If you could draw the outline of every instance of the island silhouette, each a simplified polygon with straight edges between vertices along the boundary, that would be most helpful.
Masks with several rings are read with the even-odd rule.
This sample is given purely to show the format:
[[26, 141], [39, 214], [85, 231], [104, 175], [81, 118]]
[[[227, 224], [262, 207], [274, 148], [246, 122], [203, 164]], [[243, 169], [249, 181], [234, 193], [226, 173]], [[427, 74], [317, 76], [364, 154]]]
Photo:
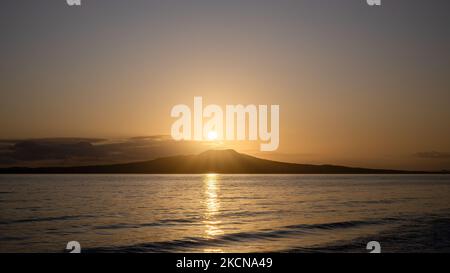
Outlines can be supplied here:
[[0, 174], [197, 174], [210, 173], [233, 174], [416, 174], [449, 173], [444, 172], [407, 171], [403, 170], [376, 169], [330, 165], [319, 165], [288, 163], [263, 159], [236, 152], [237, 151], [229, 149], [227, 150], [211, 150], [195, 155], [182, 155], [158, 158], [153, 160], [119, 164], [64, 167], [39, 167], [35, 168], [23, 167], [13, 167], [0, 169]]

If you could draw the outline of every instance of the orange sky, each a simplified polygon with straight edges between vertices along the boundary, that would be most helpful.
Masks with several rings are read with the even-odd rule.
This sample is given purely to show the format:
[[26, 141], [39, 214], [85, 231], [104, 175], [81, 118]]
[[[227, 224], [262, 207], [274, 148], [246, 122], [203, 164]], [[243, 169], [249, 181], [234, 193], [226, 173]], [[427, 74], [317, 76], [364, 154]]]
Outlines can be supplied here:
[[0, 139], [18, 139], [57, 137], [86, 137], [119, 138], [170, 134], [171, 123], [170, 110], [177, 103], [192, 105], [193, 96], [202, 96], [206, 104], [280, 104], [280, 147], [276, 152], [262, 153], [241, 143], [234, 147], [241, 151], [272, 159], [309, 163], [327, 163], [374, 167], [412, 169], [450, 169], [450, 81], [448, 75], [450, 63], [450, 37], [444, 33], [449, 23], [446, 3], [431, 5], [423, 1], [396, 1], [376, 10], [360, 3], [332, 3], [320, 1], [226, 1], [219, 3], [215, 1], [174, 1], [170, 3], [152, 2], [127, 4], [113, 1], [106, 3], [88, 3], [75, 11], [62, 5], [29, 3], [33, 8], [12, 2], [3, 7], [0, 13], [0, 28], [2, 35], [0, 74]]

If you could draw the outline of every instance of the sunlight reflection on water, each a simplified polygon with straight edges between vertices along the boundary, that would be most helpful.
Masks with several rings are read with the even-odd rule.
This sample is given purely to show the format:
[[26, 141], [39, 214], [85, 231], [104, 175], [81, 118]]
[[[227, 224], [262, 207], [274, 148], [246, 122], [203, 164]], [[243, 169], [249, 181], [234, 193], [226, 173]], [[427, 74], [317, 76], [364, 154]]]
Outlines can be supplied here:
[[383, 248], [386, 252], [414, 251], [419, 244], [422, 251], [435, 251], [450, 250], [450, 205], [450, 176], [416, 175], [238, 175], [205, 174], [197, 175], [0, 175], [0, 252], [61, 252], [69, 240], [80, 241], [84, 250], [95, 252], [109, 251], [114, 252], [266, 252], [291, 251], [295, 252], [328, 250], [365, 252], [366, 240], [384, 241]]
[[217, 236], [223, 234], [223, 232], [220, 228], [221, 221], [218, 219], [220, 206], [220, 201], [218, 197], [218, 193], [220, 190], [219, 183], [217, 178], [217, 174], [206, 174], [204, 181], [205, 198], [204, 202], [206, 205], [206, 209], [204, 215], [204, 220], [203, 222], [205, 226], [205, 237], [209, 239]]

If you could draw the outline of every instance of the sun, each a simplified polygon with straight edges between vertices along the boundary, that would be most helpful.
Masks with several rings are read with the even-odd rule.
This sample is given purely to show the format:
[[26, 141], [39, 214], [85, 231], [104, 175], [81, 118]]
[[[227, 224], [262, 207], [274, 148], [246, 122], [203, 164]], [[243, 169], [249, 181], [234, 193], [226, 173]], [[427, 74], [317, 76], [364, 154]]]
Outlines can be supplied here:
[[213, 140], [217, 140], [218, 136], [217, 132], [215, 131], [209, 131], [207, 135], [208, 140], [213, 141]]

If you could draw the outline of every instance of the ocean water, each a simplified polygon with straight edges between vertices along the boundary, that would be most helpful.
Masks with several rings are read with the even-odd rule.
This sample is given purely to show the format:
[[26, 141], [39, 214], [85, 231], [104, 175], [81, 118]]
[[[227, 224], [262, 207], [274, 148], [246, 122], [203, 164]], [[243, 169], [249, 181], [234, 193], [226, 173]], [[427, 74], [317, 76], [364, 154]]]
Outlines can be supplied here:
[[79, 241], [83, 252], [367, 252], [366, 245], [368, 241], [379, 241], [382, 252], [450, 252], [450, 175], [232, 175], [210, 174], [203, 175], [0, 175], [0, 252], [63, 252], [68, 241]]

